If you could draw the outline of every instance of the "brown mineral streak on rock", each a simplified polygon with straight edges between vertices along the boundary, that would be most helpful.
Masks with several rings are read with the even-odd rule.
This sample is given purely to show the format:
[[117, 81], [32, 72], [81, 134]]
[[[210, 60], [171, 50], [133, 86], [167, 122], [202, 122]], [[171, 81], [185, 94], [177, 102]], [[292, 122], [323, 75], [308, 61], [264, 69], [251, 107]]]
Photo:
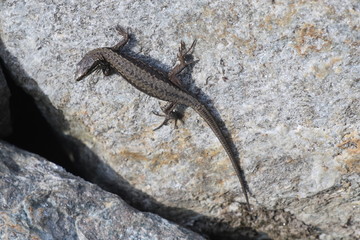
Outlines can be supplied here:
[[345, 163], [349, 170], [349, 172], [360, 173], [360, 155], [358, 155], [357, 158], [345, 160]]
[[358, 132], [354, 132], [350, 134], [349, 134], [346, 136], [345, 137], [349, 138], [348, 139], [339, 144], [338, 143], [338, 147], [343, 148], [341, 149], [346, 149], [349, 153], [353, 155], [357, 155], [360, 154], [360, 139], [357, 133]]
[[150, 159], [148, 159], [150, 163], [149, 171], [155, 172], [160, 168], [164, 166], [178, 163], [179, 159], [179, 157], [177, 154], [173, 154], [169, 152], [164, 152], [163, 154], [159, 155], [156, 156]]
[[146, 161], [148, 158], [141, 154], [137, 152], [133, 152], [125, 149], [126, 150], [122, 150], [118, 153], [122, 156], [129, 159], [134, 160], [142, 161]]
[[345, 163], [345, 166], [341, 169], [343, 173], [344, 171], [349, 172], [360, 173], [360, 139], [357, 133], [355, 132], [348, 135], [349, 139], [348, 139], [337, 145], [340, 148], [345, 150], [345, 153], [341, 154], [342, 158], [341, 158], [343, 163]]
[[305, 56], [310, 53], [313, 52], [318, 52], [325, 51], [329, 49], [332, 43], [332, 41], [325, 36], [323, 31], [321, 29], [317, 29], [313, 24], [306, 23], [308, 24], [303, 24], [300, 28], [296, 29], [295, 34], [295, 40], [296, 44], [294, 44], [294, 48], [295, 48], [299, 55]]

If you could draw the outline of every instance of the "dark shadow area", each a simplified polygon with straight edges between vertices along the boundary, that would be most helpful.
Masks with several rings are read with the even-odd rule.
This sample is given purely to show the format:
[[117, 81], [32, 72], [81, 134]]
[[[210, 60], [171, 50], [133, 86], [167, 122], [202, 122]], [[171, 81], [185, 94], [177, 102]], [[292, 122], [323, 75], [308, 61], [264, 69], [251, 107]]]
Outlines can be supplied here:
[[[185, 209], [165, 206], [147, 194], [137, 189], [132, 186], [109, 166], [102, 161], [93, 151], [80, 141], [72, 137], [63, 134], [68, 127], [62, 112], [54, 107], [48, 98], [41, 90], [34, 79], [31, 79], [21, 67], [16, 58], [5, 52], [4, 45], [0, 41], [0, 51], [3, 58], [5, 54], [7, 59], [12, 58], [7, 62], [14, 62], [11, 68], [7, 67], [5, 61], [1, 60], [1, 64], [11, 92], [11, 115], [13, 126], [13, 134], [5, 139], [7, 141], [30, 152], [36, 153], [57, 164], [64, 167], [68, 171], [88, 181], [98, 185], [105, 190], [118, 195], [132, 206], [142, 211], [152, 212], [212, 239], [222, 239], [226, 240], [239, 239], [258, 239], [260, 234], [251, 227], [239, 227], [235, 228], [231, 225], [244, 226], [254, 226], [252, 221], [259, 221], [255, 212], [251, 213], [243, 212], [244, 219], [236, 220], [236, 224], [231, 224], [230, 220], [219, 219], [205, 216], [193, 211]], [[26, 81], [26, 83], [32, 86], [31, 92], [26, 92], [16, 84], [15, 76], [22, 78], [22, 82]], [[13, 74], [9, 69], [16, 69], [17, 73]], [[265, 234], [261, 234], [262, 239], [268, 239]], [[45, 112], [47, 119], [42, 116]]]
[[9, 136], [12, 132], [11, 122], [10, 111], [10, 105], [9, 101], [10, 95], [10, 91], [7, 85], [3, 71], [0, 64], [0, 139]]
[[[86, 146], [78, 140], [71, 137], [65, 137], [67, 138], [64, 142], [69, 153], [77, 162], [78, 166], [87, 166], [81, 169], [81, 176], [88, 181], [95, 183], [105, 190], [119, 196], [129, 204], [135, 208], [141, 211], [154, 213], [162, 217], [201, 234], [208, 237], [213, 240], [218, 239], [231, 240], [240, 239], [255, 239], [259, 234], [253, 229], [249, 227], [233, 228], [227, 223], [220, 219], [208, 217], [187, 209], [173, 207], [169, 207], [158, 202], [151, 196], [133, 187], [122, 177], [109, 166], [103, 162]], [[248, 216], [245, 218], [252, 217], [245, 210], [243, 214]], [[188, 225], [189, 219], [193, 219], [192, 224]]]
[[0, 63], [7, 81], [8, 87], [11, 93], [10, 100], [11, 123], [12, 127], [12, 134], [4, 138], [4, 140], [22, 149], [38, 154], [54, 163], [63, 167], [68, 171], [79, 176], [80, 172], [77, 171], [77, 167], [72, 163], [63, 147], [62, 143], [55, 132], [42, 115], [39, 109], [38, 109], [34, 100], [29, 94], [25, 93], [23, 89], [16, 85], [9, 71], [5, 66], [1, 58]]

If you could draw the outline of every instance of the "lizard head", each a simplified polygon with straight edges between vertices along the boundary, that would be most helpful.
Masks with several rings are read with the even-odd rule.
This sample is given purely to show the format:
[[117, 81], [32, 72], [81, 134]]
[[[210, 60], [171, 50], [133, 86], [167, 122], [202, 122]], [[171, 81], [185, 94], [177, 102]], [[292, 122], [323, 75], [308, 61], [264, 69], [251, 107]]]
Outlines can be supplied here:
[[99, 57], [97, 53], [93, 51], [91, 51], [87, 53], [77, 65], [76, 69], [75, 76], [76, 81], [79, 81], [89, 75], [100, 67], [101, 63], [101, 57]]

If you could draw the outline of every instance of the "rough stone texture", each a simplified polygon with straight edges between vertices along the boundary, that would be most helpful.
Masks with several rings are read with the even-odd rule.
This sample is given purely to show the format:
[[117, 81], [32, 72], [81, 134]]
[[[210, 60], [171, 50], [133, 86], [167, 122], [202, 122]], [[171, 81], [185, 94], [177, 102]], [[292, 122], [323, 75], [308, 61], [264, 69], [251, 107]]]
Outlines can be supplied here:
[[[47, 119], [61, 132], [85, 143], [75, 160], [92, 166], [93, 180], [108, 186], [119, 185], [117, 191], [129, 199], [141, 195], [135, 202], [142, 207], [194, 228], [198, 228], [195, 221], [197, 214], [215, 218], [220, 222], [226, 222], [234, 229], [241, 227], [252, 227], [275, 238], [302, 238], [319, 237], [329, 239], [344, 237], [348, 239], [359, 237], [360, 195], [358, 184], [360, 169], [360, 111], [360, 56], [359, 49], [360, 4], [358, 0], [330, 1], [235, 1], [202, 1], [79, 1], [75, 2], [63, 1], [4, 1], [0, 3], [1, 38], [4, 46], [0, 54], [18, 79], [18, 83], [34, 96]], [[238, 149], [245, 175], [253, 195], [251, 199], [254, 209], [250, 216], [242, 211], [244, 199], [234, 172], [220, 144], [208, 128], [191, 109], [186, 109], [185, 124], [177, 129], [165, 127], [155, 132], [151, 130], [163, 121], [150, 112], [159, 109], [158, 101], [138, 92], [118, 76], [105, 77], [100, 74], [94, 74], [83, 82], [74, 82], [73, 76], [76, 64], [87, 51], [96, 47], [114, 45], [119, 38], [113, 28], [117, 24], [131, 28], [136, 38], [129, 44], [132, 51], [165, 70], [170, 69], [176, 59], [176, 52], [180, 40], [190, 43], [194, 38], [198, 39], [194, 57], [201, 60], [183, 78], [191, 91], [214, 108], [214, 112], [222, 118]], [[127, 187], [114, 176], [118, 176], [131, 187]], [[167, 207], [179, 210], [169, 212]], [[160, 209], [156, 203], [166, 206]], [[216, 228], [209, 224], [208, 229]]]
[[11, 125], [11, 121], [9, 105], [10, 92], [7, 85], [1, 66], [0, 67], [0, 138], [5, 137], [11, 134], [12, 129]]
[[100, 188], [66, 172], [60, 167], [47, 161], [39, 156], [16, 148], [0, 141], [0, 239], [7, 239], [89, 239], [201, 239], [205, 239], [200, 236], [176, 225], [151, 213], [143, 213], [135, 210], [118, 197], [110, 193], [105, 192]]

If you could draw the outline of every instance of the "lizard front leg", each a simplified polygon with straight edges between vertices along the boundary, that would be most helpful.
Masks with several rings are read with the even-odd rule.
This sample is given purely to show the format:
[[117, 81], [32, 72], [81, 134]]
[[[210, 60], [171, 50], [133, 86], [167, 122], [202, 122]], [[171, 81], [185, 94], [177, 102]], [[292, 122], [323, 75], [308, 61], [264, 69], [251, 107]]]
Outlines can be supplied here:
[[178, 61], [179, 59], [179, 64], [175, 65], [175, 66], [170, 72], [168, 75], [169, 80], [178, 87], [183, 90], [187, 92], [186, 88], [183, 85], [181, 81], [177, 76], [179, 74], [189, 65], [197, 62], [198, 60], [188, 62], [187, 63], [185, 59], [187, 55], [191, 55], [195, 47], [197, 41], [195, 40], [194, 40], [190, 48], [186, 50], [186, 45], [182, 40], [180, 44], [179, 52], [177, 55]]
[[[124, 38], [112, 47], [109, 48], [114, 51], [119, 51], [123, 46], [127, 44], [130, 39], [130, 37], [128, 32], [129, 31], [124, 28], [118, 25], [115, 28], [119, 34]], [[110, 65], [110, 64], [103, 63], [100, 67], [100, 68], [105, 76], [109, 76], [115, 73], [116, 72]]]
[[110, 48], [113, 49], [111, 50], [117, 51], [121, 49], [125, 44], [127, 44], [130, 38], [130, 37], [128, 32], [129, 31], [124, 28], [118, 25], [117, 25], [115, 29], [116, 29], [119, 34], [124, 38], [114, 46]]

